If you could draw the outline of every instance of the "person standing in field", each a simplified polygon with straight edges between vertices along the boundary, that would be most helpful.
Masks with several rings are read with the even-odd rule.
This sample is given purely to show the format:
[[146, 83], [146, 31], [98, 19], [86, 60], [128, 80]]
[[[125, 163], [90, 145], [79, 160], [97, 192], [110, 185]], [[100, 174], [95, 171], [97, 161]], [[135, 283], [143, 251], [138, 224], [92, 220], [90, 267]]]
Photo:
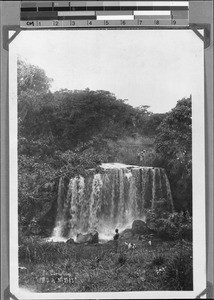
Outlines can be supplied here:
[[119, 230], [117, 229], [115, 229], [115, 234], [113, 238], [114, 239], [115, 247], [115, 251], [117, 251], [118, 247], [119, 232]]

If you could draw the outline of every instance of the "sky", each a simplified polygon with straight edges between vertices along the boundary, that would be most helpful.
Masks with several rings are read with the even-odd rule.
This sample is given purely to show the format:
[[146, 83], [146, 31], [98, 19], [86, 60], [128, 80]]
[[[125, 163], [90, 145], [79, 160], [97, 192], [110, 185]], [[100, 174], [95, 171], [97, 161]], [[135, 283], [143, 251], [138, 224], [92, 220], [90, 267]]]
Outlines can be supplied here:
[[92, 90], [108, 90], [120, 99], [128, 99], [127, 103], [135, 107], [142, 105], [150, 106], [149, 110], [155, 113], [160, 113], [169, 111], [175, 106], [177, 101], [185, 97], [194, 96], [199, 97], [203, 82], [202, 78], [203, 70], [203, 42], [190, 30], [74, 30], [62, 31], [47, 30], [43, 31], [22, 31], [11, 44], [11, 50], [29, 63], [36, 65], [45, 70], [47, 76], [53, 79], [51, 90], [53, 91], [65, 88], [71, 90], [88, 88]]

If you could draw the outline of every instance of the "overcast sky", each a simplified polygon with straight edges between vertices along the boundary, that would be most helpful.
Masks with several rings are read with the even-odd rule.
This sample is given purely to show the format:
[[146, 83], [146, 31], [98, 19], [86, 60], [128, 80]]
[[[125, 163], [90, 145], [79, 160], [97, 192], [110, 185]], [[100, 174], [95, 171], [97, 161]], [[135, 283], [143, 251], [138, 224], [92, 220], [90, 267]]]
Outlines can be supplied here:
[[52, 91], [64, 88], [75, 89], [107, 90], [115, 94], [117, 98], [128, 99], [128, 103], [135, 107], [141, 105], [149, 105], [152, 112], [166, 112], [173, 108], [178, 100], [191, 94], [197, 98], [202, 96], [203, 74], [203, 42], [190, 30], [89, 30], [49, 31], [22, 31], [11, 44], [13, 50], [29, 63], [37, 65], [46, 71], [47, 76], [53, 78]]

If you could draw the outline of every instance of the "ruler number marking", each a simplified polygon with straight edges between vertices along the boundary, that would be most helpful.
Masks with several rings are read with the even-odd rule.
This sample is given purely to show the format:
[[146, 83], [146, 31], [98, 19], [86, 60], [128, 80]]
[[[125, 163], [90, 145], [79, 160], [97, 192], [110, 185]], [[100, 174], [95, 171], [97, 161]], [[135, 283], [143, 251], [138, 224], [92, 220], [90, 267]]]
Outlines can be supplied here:
[[26, 24], [28, 26], [35, 26], [35, 25], [34, 21], [27, 21]]
[[59, 26], [59, 21], [53, 21], [53, 25], [55, 26]]

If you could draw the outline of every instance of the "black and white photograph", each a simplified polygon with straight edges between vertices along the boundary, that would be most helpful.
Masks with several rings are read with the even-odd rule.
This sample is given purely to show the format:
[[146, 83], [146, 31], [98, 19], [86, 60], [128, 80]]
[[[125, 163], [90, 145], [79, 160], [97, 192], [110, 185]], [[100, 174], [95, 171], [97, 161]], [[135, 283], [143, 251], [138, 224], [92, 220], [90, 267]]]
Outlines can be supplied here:
[[[78, 298], [139, 298], [168, 295], [184, 296], [193, 291], [199, 274], [203, 285], [205, 274], [203, 267], [204, 257], [204, 149], [204, 74], [203, 43], [193, 31], [187, 30], [112, 29], [106, 30], [38, 30], [22, 31], [10, 46], [10, 81], [11, 129], [14, 133], [11, 139], [11, 159], [16, 165], [11, 173], [13, 184], [10, 189], [13, 196], [10, 201], [11, 242], [14, 246], [14, 261], [12, 265], [20, 293], [35, 298], [62, 299], [63, 295]], [[163, 9], [159, 17], [166, 18]], [[103, 13], [98, 20], [105, 20]]]

